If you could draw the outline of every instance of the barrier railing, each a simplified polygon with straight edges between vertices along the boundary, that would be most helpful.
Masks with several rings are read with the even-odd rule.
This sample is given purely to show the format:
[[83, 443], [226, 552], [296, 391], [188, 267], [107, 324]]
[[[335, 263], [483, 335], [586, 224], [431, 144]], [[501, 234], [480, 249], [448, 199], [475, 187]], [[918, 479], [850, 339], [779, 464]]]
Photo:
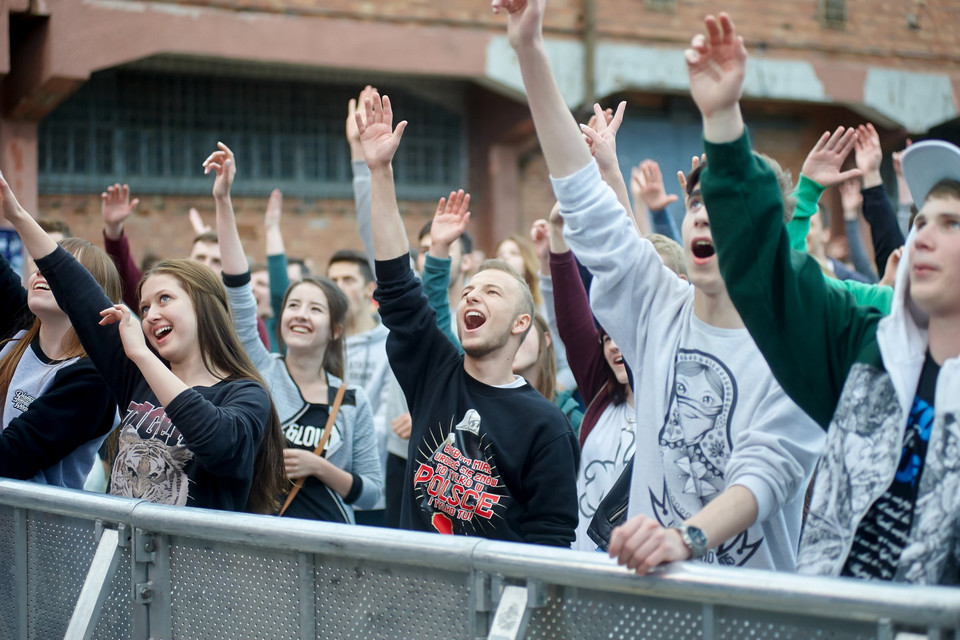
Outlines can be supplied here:
[[960, 627], [960, 589], [884, 584], [682, 564], [643, 578], [618, 567], [603, 555], [467, 538], [162, 506], [144, 502], [4, 480], [0, 486], [0, 640], [25, 638], [184, 639], [512, 638], [547, 639], [632, 638], [655, 639], [860, 639], [955, 638]]

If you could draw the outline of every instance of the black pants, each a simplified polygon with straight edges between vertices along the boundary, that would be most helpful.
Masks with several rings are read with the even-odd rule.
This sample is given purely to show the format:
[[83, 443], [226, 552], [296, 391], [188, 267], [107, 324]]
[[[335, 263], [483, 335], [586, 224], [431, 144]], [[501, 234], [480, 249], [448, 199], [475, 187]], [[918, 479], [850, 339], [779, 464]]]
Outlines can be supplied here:
[[392, 453], [388, 453], [386, 464], [385, 495], [385, 526], [399, 529], [402, 500], [404, 478], [406, 470], [407, 460]]

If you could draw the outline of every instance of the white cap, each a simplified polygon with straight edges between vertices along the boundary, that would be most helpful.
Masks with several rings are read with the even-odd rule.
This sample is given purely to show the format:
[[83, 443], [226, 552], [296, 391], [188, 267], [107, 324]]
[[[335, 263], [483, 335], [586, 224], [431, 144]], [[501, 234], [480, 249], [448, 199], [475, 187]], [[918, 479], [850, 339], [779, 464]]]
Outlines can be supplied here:
[[944, 140], [925, 140], [911, 145], [904, 151], [901, 161], [902, 172], [916, 206], [921, 208], [931, 189], [942, 180], [949, 179], [960, 182], [960, 148]]

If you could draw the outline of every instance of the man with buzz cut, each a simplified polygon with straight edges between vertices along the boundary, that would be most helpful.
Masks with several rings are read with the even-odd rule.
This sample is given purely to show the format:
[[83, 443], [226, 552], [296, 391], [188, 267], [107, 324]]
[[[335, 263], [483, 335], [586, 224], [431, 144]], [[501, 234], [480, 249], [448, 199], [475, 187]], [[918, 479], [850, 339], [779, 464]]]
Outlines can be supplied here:
[[804, 493], [824, 439], [822, 432], [786, 395], [773, 378], [729, 298], [718, 270], [707, 212], [696, 185], [689, 184], [681, 233], [689, 280], [685, 282], [664, 266], [651, 243], [639, 235], [612, 187], [606, 183], [582, 136], [588, 136], [597, 154], [608, 141], [590, 127], [578, 127], [554, 81], [541, 29], [546, 0], [494, 0], [494, 9], [506, 10], [508, 39], [516, 53], [536, 129], [564, 221], [564, 238], [578, 259], [592, 272], [591, 308], [635, 372], [636, 446], [626, 523], [612, 531], [609, 553], [630, 568], [642, 574], [663, 563], [694, 558], [709, 564], [793, 571], [796, 567], [796, 549], [800, 534]]
[[857, 305], [853, 297], [826, 285], [815, 259], [791, 251], [781, 215], [783, 206], [772, 172], [754, 157], [739, 105], [748, 55], [728, 16], [707, 17], [707, 36], [697, 36], [687, 54], [693, 98], [702, 114], [708, 164], [700, 179], [724, 279], [745, 323], [787, 393], [829, 433], [819, 466], [800, 548], [798, 569], [805, 573], [930, 584], [958, 583], [958, 518], [960, 514], [960, 242], [960, 148], [941, 141], [926, 141], [911, 146], [902, 157], [902, 172], [920, 208], [897, 271], [892, 308], [888, 317], [871, 308]]
[[[413, 419], [403, 491], [402, 528], [565, 547], [572, 545], [578, 520], [576, 482], [578, 451], [576, 439], [563, 414], [522, 378], [512, 374], [512, 362], [532, 322], [535, 307], [526, 282], [505, 263], [488, 260], [462, 291], [456, 311], [458, 332], [464, 353], [462, 357], [437, 326], [435, 314], [411, 268], [406, 233], [398, 210], [391, 163], [407, 122], [400, 122], [394, 131], [389, 98], [374, 93], [363, 105], [365, 118], [357, 115], [364, 155], [371, 172], [371, 211], [378, 288], [375, 293], [383, 322], [391, 332], [387, 340], [387, 356], [406, 397]], [[434, 218], [433, 225], [465, 226], [470, 213], [455, 212]]]

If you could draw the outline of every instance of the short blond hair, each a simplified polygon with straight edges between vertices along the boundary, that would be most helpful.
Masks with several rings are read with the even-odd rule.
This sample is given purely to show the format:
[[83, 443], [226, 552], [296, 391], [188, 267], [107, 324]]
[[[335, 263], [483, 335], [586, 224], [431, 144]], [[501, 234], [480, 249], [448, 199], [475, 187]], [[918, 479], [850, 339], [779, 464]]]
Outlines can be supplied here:
[[674, 240], [664, 235], [656, 233], [651, 233], [643, 236], [651, 242], [659, 255], [664, 265], [679, 276], [687, 277], [687, 269], [682, 246]]

